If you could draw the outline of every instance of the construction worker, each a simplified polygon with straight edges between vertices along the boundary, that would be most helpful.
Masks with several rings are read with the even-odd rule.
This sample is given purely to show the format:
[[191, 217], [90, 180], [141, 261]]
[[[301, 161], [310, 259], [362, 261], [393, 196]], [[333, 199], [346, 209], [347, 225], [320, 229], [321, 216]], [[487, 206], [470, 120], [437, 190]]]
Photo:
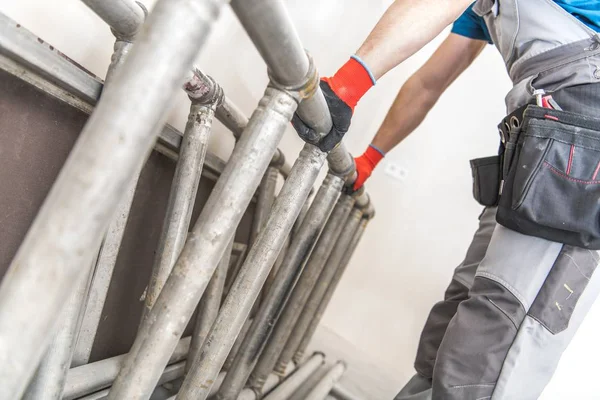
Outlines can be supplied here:
[[[468, 8], [470, 0], [423, 0], [416, 2], [394, 1], [359, 50], [335, 75], [320, 82], [331, 112], [334, 128], [318, 145], [326, 151], [334, 147], [349, 127], [353, 111], [360, 98], [384, 74], [414, 53], [456, 19], [450, 34], [429, 60], [404, 84], [370, 146], [355, 162], [359, 176], [353, 188], [359, 189], [382, 158], [417, 127], [448, 86], [469, 66], [489, 41], [500, 50], [514, 86], [506, 98], [507, 116], [500, 124], [501, 154], [473, 161], [475, 198], [486, 207], [464, 261], [457, 267], [443, 300], [433, 307], [422, 332], [414, 366], [417, 372], [395, 399], [475, 400], [496, 399], [525, 400], [538, 398], [551, 377], [562, 354], [600, 290], [600, 273], [594, 274], [599, 258], [599, 220], [600, 120], [596, 119], [600, 106], [600, 0], [478, 0]], [[297, 115], [292, 122], [301, 136], [309, 137], [312, 132]]]

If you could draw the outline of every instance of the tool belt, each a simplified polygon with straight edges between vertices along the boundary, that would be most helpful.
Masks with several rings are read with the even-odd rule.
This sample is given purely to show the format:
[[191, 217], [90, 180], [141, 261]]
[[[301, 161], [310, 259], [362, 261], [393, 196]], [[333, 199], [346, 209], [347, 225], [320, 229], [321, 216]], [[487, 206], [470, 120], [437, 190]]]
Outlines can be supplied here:
[[553, 241], [596, 250], [600, 250], [600, 119], [532, 105], [527, 105], [507, 116], [499, 126], [502, 142], [499, 155], [470, 161], [473, 169], [475, 199], [485, 206], [498, 206], [497, 222], [508, 228], [527, 235], [539, 237]]

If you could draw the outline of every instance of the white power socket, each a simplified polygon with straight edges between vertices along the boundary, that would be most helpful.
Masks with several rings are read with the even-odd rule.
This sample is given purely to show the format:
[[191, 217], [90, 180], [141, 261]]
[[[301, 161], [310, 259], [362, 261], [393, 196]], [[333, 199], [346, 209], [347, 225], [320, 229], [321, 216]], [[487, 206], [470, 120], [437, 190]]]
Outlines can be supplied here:
[[408, 170], [397, 163], [393, 161], [386, 161], [384, 165], [384, 172], [389, 176], [399, 181], [403, 181], [407, 178], [408, 174]]

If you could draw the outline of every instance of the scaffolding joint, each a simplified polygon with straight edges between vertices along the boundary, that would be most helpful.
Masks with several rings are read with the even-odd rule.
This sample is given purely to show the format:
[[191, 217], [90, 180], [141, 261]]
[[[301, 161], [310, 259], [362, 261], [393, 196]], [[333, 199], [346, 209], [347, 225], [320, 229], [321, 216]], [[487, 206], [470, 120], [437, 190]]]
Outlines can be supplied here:
[[196, 104], [205, 105], [215, 109], [223, 103], [225, 97], [222, 87], [211, 77], [205, 74], [197, 68], [194, 68], [192, 77], [184, 83], [183, 88], [192, 102]]
[[284, 167], [286, 161], [285, 156], [282, 151], [278, 148], [275, 152], [271, 161], [269, 165], [280, 170]]
[[[295, 99], [299, 105], [302, 100], [312, 97], [316, 92], [319, 87], [319, 75], [311, 55], [307, 51], [306, 53], [309, 63], [309, 67], [307, 72], [303, 79], [299, 83], [292, 85], [285, 85], [278, 82], [270, 70], [267, 70], [270, 81], [269, 86], [287, 93]], [[308, 142], [315, 145], [321, 138], [314, 138], [314, 143], [312, 141]]]
[[[126, 34], [118, 31], [112, 27], [110, 27], [111, 33], [115, 36], [117, 43], [122, 42], [133, 43], [134, 39], [142, 24], [140, 24], [135, 32]], [[143, 3], [139, 1], [135, 1], [135, 5], [136, 4], [142, 9], [144, 16], [143, 21], [147, 20], [148, 14], [148, 10]]]

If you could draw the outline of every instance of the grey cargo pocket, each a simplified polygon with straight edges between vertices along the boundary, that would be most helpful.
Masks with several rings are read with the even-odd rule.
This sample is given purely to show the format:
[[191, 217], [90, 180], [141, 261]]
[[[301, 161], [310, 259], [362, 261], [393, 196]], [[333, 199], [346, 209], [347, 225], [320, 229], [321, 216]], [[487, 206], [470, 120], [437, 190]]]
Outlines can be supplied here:
[[531, 307], [528, 314], [535, 319], [553, 334], [560, 333], [568, 327], [571, 316], [581, 295], [585, 289], [598, 263], [598, 256], [596, 252], [572, 246], [564, 245], [554, 265]]
[[497, 220], [500, 224], [521, 233], [575, 246], [600, 250], [600, 120], [569, 113], [535, 107], [525, 112], [525, 118], [505, 180], [504, 189], [500, 199]]
[[501, 156], [492, 156], [488, 157], [475, 159], [470, 161], [473, 179], [473, 196], [478, 203], [484, 206], [494, 206], [498, 204], [499, 194], [500, 180]]

